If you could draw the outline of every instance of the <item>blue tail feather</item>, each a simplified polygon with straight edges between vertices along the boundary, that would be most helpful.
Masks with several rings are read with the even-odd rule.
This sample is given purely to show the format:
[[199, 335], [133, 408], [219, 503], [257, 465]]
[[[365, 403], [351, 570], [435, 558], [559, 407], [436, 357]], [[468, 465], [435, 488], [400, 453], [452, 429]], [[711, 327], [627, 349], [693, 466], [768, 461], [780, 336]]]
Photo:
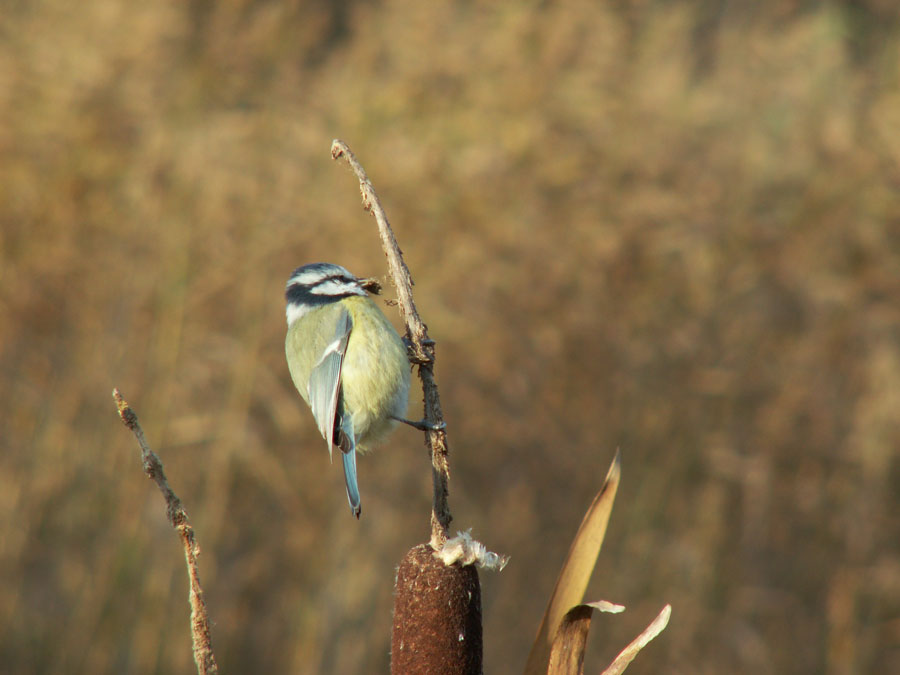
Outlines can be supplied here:
[[361, 500], [357, 482], [356, 453], [354, 449], [348, 452], [342, 453], [345, 481], [348, 500], [352, 511], [355, 516], [359, 518], [361, 511]]

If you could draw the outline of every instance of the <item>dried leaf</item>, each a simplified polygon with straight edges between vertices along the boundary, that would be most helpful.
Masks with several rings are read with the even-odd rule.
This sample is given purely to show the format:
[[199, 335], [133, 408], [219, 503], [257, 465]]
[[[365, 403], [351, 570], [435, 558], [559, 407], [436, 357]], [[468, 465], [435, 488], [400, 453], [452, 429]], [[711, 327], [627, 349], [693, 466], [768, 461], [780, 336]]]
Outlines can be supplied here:
[[621, 473], [621, 452], [617, 451], [603, 485], [590, 506], [576, 534], [562, 568], [528, 659], [524, 675], [544, 675], [547, 671], [553, 640], [564, 616], [573, 607], [581, 603], [604, 539]]
[[594, 610], [613, 613], [624, 611], [625, 607], [605, 601], [596, 602], [578, 605], [567, 612], [555, 636], [550, 655], [549, 667], [547, 671], [548, 675], [580, 675], [583, 671], [584, 652]]
[[602, 675], [620, 675], [643, 648], [665, 629], [671, 615], [671, 605], [667, 604], [660, 613], [648, 627], [620, 653], [609, 667], [603, 671]]

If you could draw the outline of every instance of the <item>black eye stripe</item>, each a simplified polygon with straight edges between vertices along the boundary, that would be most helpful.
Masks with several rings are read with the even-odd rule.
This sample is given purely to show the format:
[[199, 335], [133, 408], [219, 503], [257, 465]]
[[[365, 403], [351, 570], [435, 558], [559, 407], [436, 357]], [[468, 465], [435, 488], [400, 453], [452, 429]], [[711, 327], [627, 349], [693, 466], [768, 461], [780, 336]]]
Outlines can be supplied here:
[[352, 296], [363, 296], [367, 293], [355, 278], [348, 281], [346, 276], [340, 275], [336, 275], [315, 281], [313, 284], [293, 283], [286, 288], [285, 297], [289, 304], [314, 306], [331, 303]]
[[326, 263], [313, 263], [296, 268], [289, 279], [285, 291], [285, 296], [289, 321], [292, 314], [296, 317], [299, 310], [302, 314], [302, 308], [311, 308], [333, 303], [352, 296], [367, 296], [367, 291], [360, 280], [348, 270], [338, 265]]
[[308, 286], [302, 285], [293, 285], [287, 288], [285, 296], [288, 303], [302, 305], [316, 305], [327, 304], [358, 293], [346, 292], [334, 294], [317, 294], [312, 292]]

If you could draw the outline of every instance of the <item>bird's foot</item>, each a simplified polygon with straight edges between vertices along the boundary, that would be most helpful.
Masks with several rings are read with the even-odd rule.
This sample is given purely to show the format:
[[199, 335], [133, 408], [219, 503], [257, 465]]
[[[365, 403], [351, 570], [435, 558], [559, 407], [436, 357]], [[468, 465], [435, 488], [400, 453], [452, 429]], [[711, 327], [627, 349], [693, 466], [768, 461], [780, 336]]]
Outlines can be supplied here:
[[446, 422], [434, 423], [430, 422], [424, 419], [416, 421], [408, 420], [403, 418], [392, 416], [392, 419], [406, 424], [421, 431], [442, 431], [446, 429]]

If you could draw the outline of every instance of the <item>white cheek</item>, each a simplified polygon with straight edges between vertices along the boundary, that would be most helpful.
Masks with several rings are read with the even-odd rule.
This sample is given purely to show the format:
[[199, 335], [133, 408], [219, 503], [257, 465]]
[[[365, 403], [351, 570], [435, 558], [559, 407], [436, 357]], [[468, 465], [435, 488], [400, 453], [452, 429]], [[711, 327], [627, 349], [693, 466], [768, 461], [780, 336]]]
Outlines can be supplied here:
[[293, 303], [288, 303], [286, 307], [286, 318], [288, 327], [295, 321], [300, 318], [310, 311], [312, 307], [308, 305], [297, 304]]
[[334, 296], [339, 296], [347, 294], [364, 295], [365, 293], [357, 283], [331, 279], [311, 287], [310, 292], [315, 295]]

